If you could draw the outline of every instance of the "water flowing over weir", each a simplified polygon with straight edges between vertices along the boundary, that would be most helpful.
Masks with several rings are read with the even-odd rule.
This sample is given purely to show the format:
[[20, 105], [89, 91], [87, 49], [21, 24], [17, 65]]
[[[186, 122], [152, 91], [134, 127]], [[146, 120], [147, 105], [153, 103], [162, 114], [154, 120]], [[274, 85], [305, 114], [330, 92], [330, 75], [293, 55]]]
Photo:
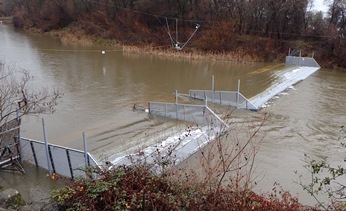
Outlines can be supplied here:
[[[258, 110], [266, 106], [266, 103], [272, 98], [298, 82], [305, 79], [321, 68], [313, 58], [302, 57], [286, 56], [286, 66], [283, 72], [282, 80], [272, 84], [269, 88], [249, 99], [243, 96], [240, 92], [238, 83], [238, 91], [214, 91], [214, 82], [211, 90], [190, 90], [188, 95], [175, 93], [176, 99], [176, 103], [168, 103], [148, 102], [148, 112], [154, 115], [158, 115], [170, 118], [197, 123], [198, 126], [189, 128], [185, 131], [177, 133], [167, 138], [149, 146], [142, 148], [133, 148], [125, 152], [118, 153], [110, 157], [111, 163], [114, 165], [130, 164], [135, 161], [144, 160], [145, 162], [154, 163], [155, 159], [169, 156], [174, 158], [174, 164], [178, 164], [191, 155], [222, 134], [230, 127], [208, 107], [208, 102], [231, 106], [243, 109], [252, 110]], [[178, 104], [178, 95], [206, 101], [204, 105]]]
[[300, 57], [286, 56], [286, 63], [288, 71], [283, 76], [282, 81], [276, 83], [261, 93], [255, 96], [250, 99], [251, 104], [258, 108], [265, 106], [266, 102], [289, 87], [305, 79], [309, 76], [321, 68], [316, 61], [312, 58]]
[[301, 57], [287, 56], [285, 61], [286, 67], [281, 72], [285, 72], [279, 81], [278, 81], [262, 92], [249, 99], [246, 98], [240, 91], [240, 81], [238, 81], [238, 91], [215, 91], [212, 87], [212, 90], [190, 90], [188, 95], [184, 95], [192, 98], [202, 100], [206, 99], [211, 102], [223, 105], [226, 105], [249, 110], [258, 110], [265, 106], [269, 100], [289, 87], [306, 78], [321, 68], [316, 61], [312, 58]]

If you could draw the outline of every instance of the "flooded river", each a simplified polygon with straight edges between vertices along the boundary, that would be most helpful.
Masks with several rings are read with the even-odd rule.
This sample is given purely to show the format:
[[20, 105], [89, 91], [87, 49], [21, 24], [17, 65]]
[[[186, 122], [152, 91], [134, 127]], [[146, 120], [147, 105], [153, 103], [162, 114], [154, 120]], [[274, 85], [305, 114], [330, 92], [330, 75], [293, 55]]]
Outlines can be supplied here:
[[[109, 156], [124, 149], [130, 143], [134, 145], [150, 137], [160, 136], [160, 133], [168, 131], [177, 124], [153, 117], [143, 112], [136, 112], [132, 110], [134, 103], [146, 107], [148, 101], [174, 102], [173, 92], [176, 88], [181, 93], [187, 93], [189, 89], [211, 89], [211, 77], [215, 75], [215, 90], [237, 90], [237, 79], [241, 80], [241, 93], [249, 98], [268, 88], [279, 76], [277, 69], [281, 68], [280, 64], [261, 63], [257, 64], [237, 64], [203, 61], [195, 61], [167, 58], [142, 54], [123, 53], [122, 49], [95, 46], [89, 47], [67, 44], [62, 44], [60, 40], [38, 34], [28, 34], [0, 24], [0, 60], [27, 69], [35, 78], [35, 87], [47, 87], [56, 88], [63, 92], [65, 96], [59, 102], [55, 114], [39, 116], [45, 118], [48, 142], [78, 149], [83, 149], [82, 132], [86, 132], [90, 152], [98, 159]], [[294, 194], [298, 193], [301, 202], [311, 204], [312, 200], [307, 196], [295, 182], [298, 178], [293, 171], [303, 169], [304, 154], [317, 157], [328, 156], [332, 164], [337, 164], [344, 159], [346, 149], [340, 146], [340, 126], [346, 125], [346, 117], [344, 109], [346, 104], [346, 74], [322, 69], [270, 102], [269, 106], [259, 113], [239, 112], [239, 118], [247, 119], [268, 111], [271, 115], [261, 132], [265, 134], [262, 146], [258, 154], [258, 173], [261, 179], [255, 190], [270, 191], [275, 181], [280, 183], [284, 189], [289, 190]], [[30, 117], [23, 120], [22, 135], [28, 138], [43, 140], [41, 118]], [[0, 172], [2, 178], [6, 178], [5, 173]]]

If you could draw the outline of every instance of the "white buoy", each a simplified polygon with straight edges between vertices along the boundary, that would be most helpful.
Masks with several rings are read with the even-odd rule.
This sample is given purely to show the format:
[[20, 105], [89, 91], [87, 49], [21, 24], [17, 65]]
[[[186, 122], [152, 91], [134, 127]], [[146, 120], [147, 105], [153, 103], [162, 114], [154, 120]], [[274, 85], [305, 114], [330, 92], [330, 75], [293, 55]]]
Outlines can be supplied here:
[[103, 54], [105, 54], [105, 51], [100, 52]]

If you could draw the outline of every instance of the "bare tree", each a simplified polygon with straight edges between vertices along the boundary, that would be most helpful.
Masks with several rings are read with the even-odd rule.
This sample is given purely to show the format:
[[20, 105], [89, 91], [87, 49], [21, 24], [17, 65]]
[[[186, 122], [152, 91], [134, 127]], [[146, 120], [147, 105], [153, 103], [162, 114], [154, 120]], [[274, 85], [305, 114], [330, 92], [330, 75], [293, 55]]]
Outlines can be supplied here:
[[18, 115], [20, 117], [26, 115], [36, 115], [44, 113], [50, 113], [54, 112], [55, 107], [57, 104], [57, 100], [62, 97], [62, 93], [56, 90], [50, 90], [47, 88], [42, 87], [41, 90], [38, 90], [32, 86], [33, 84], [33, 76], [26, 70], [21, 68], [14, 64], [7, 64], [1, 61], [0, 62], [0, 126], [4, 125], [5, 123], [14, 118]]

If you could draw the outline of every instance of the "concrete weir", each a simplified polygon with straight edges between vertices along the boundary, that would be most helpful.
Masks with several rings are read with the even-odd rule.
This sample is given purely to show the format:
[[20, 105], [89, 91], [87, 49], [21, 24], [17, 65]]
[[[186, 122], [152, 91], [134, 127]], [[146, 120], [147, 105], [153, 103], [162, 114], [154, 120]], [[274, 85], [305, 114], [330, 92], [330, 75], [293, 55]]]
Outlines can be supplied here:
[[208, 90], [190, 90], [189, 94], [184, 96], [205, 101], [205, 105], [181, 104], [178, 103], [178, 94], [176, 90], [176, 103], [148, 102], [148, 110], [150, 114], [164, 116], [168, 118], [185, 121], [193, 122], [199, 125], [187, 128], [187, 130], [172, 134], [164, 140], [159, 140], [153, 144], [144, 147], [130, 149], [126, 152], [121, 152], [111, 156], [109, 161], [114, 165], [130, 165], [134, 163], [142, 162], [154, 164], [161, 169], [160, 163], [171, 161], [176, 165], [203, 147], [211, 141], [222, 135], [225, 131], [229, 129], [228, 125], [208, 107], [208, 102], [217, 103], [223, 105], [234, 106], [241, 109], [258, 110], [266, 105], [268, 100], [298, 82], [305, 79], [321, 68], [313, 58], [288, 56], [285, 63], [287, 67], [284, 69], [285, 73], [280, 81], [276, 82], [270, 87], [264, 91], [249, 99], [245, 98], [240, 92], [239, 87], [237, 92]]
[[289, 71], [284, 74], [282, 81], [275, 83], [264, 91], [249, 99], [252, 105], [253, 105], [258, 109], [264, 107], [267, 102], [273, 97], [278, 94], [284, 91], [284, 90], [300, 81], [302, 81], [315, 72], [321, 68], [314, 58], [300, 57], [287, 56], [285, 64], [286, 64]]

